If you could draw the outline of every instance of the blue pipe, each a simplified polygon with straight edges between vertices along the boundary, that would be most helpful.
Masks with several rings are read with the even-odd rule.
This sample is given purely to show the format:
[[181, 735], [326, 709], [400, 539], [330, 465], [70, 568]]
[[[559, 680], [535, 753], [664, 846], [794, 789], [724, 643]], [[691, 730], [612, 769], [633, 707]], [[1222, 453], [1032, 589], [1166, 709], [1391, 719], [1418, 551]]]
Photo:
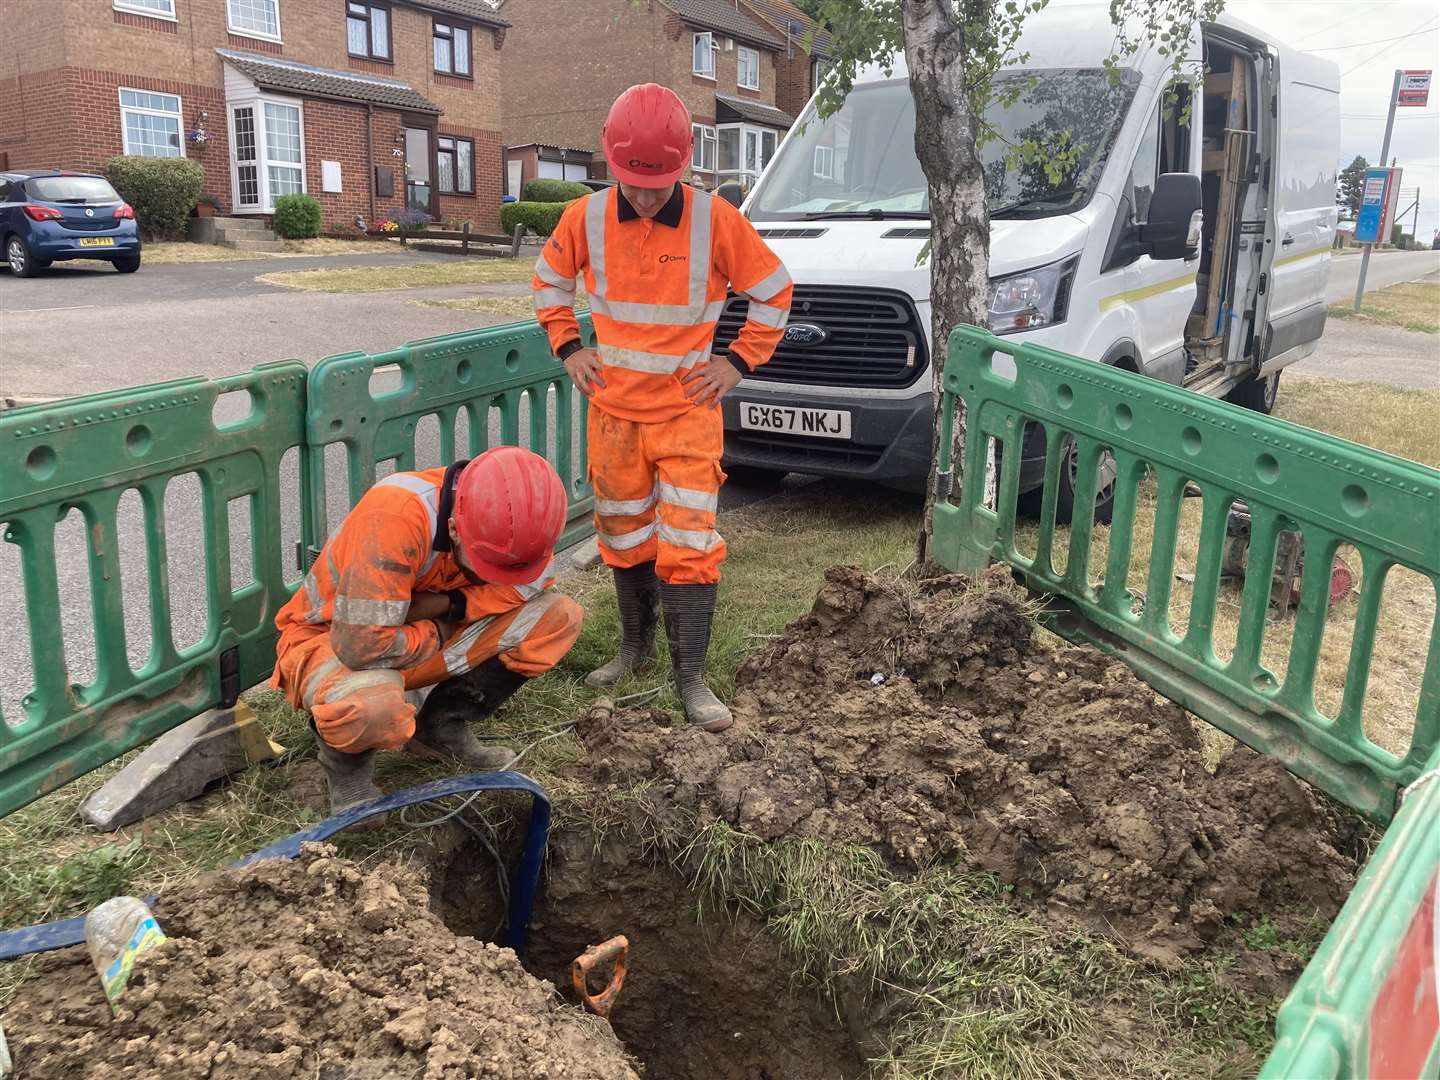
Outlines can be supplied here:
[[[294, 858], [304, 843], [322, 841], [354, 824], [374, 816], [450, 796], [485, 790], [508, 790], [529, 792], [532, 796], [532, 807], [522, 860], [512, 880], [508, 931], [504, 942], [518, 954], [523, 954], [528, 924], [540, 878], [551, 820], [551, 804], [543, 789], [534, 780], [518, 772], [505, 771], [468, 774], [430, 782], [351, 807], [307, 829], [272, 844], [232, 864], [237, 869], [264, 858]], [[0, 962], [84, 943], [84, 916], [79, 916], [0, 933]], [[157, 898], [152, 896], [145, 899], [152, 905]]]

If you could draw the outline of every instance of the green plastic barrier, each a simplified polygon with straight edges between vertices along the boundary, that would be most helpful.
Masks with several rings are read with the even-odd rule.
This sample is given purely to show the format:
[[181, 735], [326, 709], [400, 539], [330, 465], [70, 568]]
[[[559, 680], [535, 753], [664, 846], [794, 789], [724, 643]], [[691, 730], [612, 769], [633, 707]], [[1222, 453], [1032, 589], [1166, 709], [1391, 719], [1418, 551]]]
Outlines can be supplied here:
[[[1379, 823], [1390, 820], [1399, 789], [1414, 781], [1440, 743], [1440, 620], [1430, 628], [1427, 655], [1410, 746], [1398, 757], [1367, 738], [1362, 719], [1385, 575], [1395, 566], [1409, 567], [1440, 587], [1440, 472], [1124, 371], [1040, 347], [1007, 342], [970, 326], [953, 331], [943, 378], [942, 428], [948, 432], [961, 399], [968, 415], [964, 477], [984, 476], [989, 438], [998, 441], [1001, 463], [995, 507], [986, 506], [982, 484], [963, 484], [957, 502], [943, 501], [935, 508], [934, 559], [947, 567], [971, 573], [993, 559], [1012, 565], [1032, 589], [1056, 597], [1049, 623], [1062, 636], [1094, 645], [1124, 661], [1158, 691]], [[1314, 682], [1328, 608], [1332, 558], [1340, 544], [1352, 544], [1362, 560], [1363, 577], [1341, 707], [1332, 721], [1315, 706]], [[1104, 569], [1089, 567], [1094, 522], [1079, 514], [1070, 532], [1065, 571], [1054, 569], [1055, 506], [1068, 440], [1074, 440], [1077, 491], [1095, 491], [1102, 456], [1112, 453], [1117, 469], [1114, 511]], [[1305, 558], [1285, 677], [1281, 682], [1261, 661], [1276, 544], [1282, 531], [1302, 536]], [[1253, 523], [1235, 650], [1227, 661], [1216, 657], [1213, 635], [1228, 511], [1236, 498], [1247, 503]], [[1036, 553], [1031, 558], [1017, 550], [1015, 527], [1023, 432], [1030, 421], [1044, 425], [1047, 470]], [[1203, 513], [1188, 626], [1178, 635], [1169, 623], [1179, 512], [1188, 487], [1203, 492]], [[1127, 588], [1139, 484], [1152, 472], [1158, 485], [1154, 538], [1143, 599]], [[998, 351], [1014, 359], [1014, 379], [995, 372], [990, 361]], [[942, 438], [940, 472], [949, 475], [949, 438]]]
[[[576, 390], [552, 354], [544, 331], [533, 320], [415, 341], [381, 354], [348, 353], [321, 360], [311, 372], [306, 427], [309, 514], [304, 542], [312, 559], [336, 523], [329, 521], [326, 447], [341, 445], [345, 454], [346, 507], [352, 506], [375, 481], [380, 463], [392, 463], [396, 472], [415, 469], [417, 432], [426, 416], [438, 419], [440, 465], [476, 455], [495, 445], [522, 445], [548, 457], [567, 486], [570, 510], [562, 548], [590, 534], [593, 497], [587, 474], [585, 410], [581, 401], [578, 425], [572, 421]], [[377, 395], [371, 392], [371, 375], [387, 366], [395, 369], [400, 385]], [[468, 446], [456, 446], [455, 423], [463, 411], [467, 420]], [[594, 343], [588, 314], [580, 320], [585, 342]], [[521, 403], [529, 414], [522, 430]], [[490, 431], [492, 408], [498, 432]]]
[[[275, 614], [291, 594], [282, 568], [280, 467], [283, 454], [302, 443], [307, 370], [301, 363], [290, 361], [259, 366], [246, 374], [217, 379], [187, 379], [0, 413], [0, 520], [5, 541], [18, 546], [34, 682], [18, 715], [0, 716], [0, 816], [124, 753], [208, 708], [233, 702], [241, 689], [266, 678], [274, 665]], [[183, 650], [175, 648], [164, 510], [169, 481], [189, 475], [197, 477], [202, 493], [205, 628], [199, 642]], [[84, 516], [96, 678], [84, 686], [71, 679], [62, 630], [56, 527], [75, 508]], [[129, 666], [116, 508], [128, 490], [138, 491], [145, 515], [144, 557], [149, 581], [150, 648], [148, 661], [137, 671]], [[230, 502], [248, 502], [251, 582], [232, 588]], [[244, 419], [218, 426], [212, 418], [217, 397], [237, 390], [249, 395], [251, 408]]]

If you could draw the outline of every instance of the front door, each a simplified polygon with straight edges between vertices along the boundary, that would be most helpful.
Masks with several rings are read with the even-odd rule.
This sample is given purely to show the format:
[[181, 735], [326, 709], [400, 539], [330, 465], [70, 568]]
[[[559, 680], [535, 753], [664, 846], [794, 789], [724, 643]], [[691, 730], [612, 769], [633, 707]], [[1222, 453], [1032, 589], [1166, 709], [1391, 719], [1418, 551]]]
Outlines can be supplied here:
[[432, 159], [431, 132], [425, 128], [405, 127], [406, 171], [406, 207], [434, 216], [432, 176], [431, 175]]

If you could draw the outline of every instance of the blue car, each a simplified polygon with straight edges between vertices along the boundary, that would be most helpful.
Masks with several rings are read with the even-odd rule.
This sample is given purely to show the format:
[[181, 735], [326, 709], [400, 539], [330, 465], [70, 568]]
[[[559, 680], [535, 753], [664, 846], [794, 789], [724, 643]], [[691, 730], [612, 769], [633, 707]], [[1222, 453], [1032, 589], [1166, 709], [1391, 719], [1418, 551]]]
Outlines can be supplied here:
[[141, 264], [141, 243], [133, 209], [121, 198], [104, 176], [53, 170], [0, 171], [0, 249], [11, 272], [20, 277], [31, 277], [56, 260], [91, 259], [110, 261], [120, 273], [133, 273]]

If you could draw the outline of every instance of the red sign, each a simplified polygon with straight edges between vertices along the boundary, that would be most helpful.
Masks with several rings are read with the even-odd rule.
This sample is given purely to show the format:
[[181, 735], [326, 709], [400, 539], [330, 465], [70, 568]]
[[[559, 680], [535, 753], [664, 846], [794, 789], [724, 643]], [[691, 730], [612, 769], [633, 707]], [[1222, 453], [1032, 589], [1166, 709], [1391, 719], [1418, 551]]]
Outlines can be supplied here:
[[1440, 1002], [1437, 998], [1437, 909], [1437, 876], [1431, 883], [1414, 916], [1373, 1006], [1370, 1018], [1369, 1051], [1369, 1075], [1374, 1077], [1418, 1079], [1432, 1048], [1440, 1034]]
[[1396, 105], [1403, 107], [1424, 107], [1427, 103], [1432, 72], [1428, 70], [1402, 70]]

